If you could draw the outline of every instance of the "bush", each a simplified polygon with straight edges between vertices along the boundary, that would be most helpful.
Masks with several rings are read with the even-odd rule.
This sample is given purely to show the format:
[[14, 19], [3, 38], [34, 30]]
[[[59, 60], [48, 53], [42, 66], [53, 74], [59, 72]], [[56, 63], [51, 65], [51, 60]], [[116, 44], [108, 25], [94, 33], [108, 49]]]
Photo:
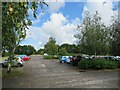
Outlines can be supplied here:
[[44, 56], [44, 59], [53, 59], [53, 56], [51, 55], [47, 56]]
[[118, 66], [117, 62], [113, 61], [109, 61], [109, 65], [106, 67], [109, 69], [114, 69], [118, 67]]
[[44, 56], [44, 59], [59, 59], [61, 57], [58, 55], [53, 55], [55, 56], [49, 55], [48, 56]]
[[79, 67], [83, 69], [85, 69], [92, 68], [93, 64], [92, 66], [92, 60], [81, 60], [78, 64]]
[[93, 60], [81, 60], [78, 64], [79, 68], [84, 69], [114, 69], [118, 67], [118, 63], [114, 61], [107, 60], [103, 59], [95, 59]]

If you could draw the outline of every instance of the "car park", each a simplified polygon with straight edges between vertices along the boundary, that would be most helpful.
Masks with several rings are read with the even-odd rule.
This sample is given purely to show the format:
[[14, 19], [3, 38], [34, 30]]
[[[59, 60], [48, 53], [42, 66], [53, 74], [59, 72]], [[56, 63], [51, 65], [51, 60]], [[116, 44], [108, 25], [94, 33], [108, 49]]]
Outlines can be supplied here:
[[[13, 66], [22, 67], [24, 63], [24, 61], [19, 57], [14, 57], [14, 60], [11, 60], [11, 65]], [[8, 66], [9, 58], [5, 59], [5, 60], [1, 62], [1, 64], [3, 67], [7, 67]]]

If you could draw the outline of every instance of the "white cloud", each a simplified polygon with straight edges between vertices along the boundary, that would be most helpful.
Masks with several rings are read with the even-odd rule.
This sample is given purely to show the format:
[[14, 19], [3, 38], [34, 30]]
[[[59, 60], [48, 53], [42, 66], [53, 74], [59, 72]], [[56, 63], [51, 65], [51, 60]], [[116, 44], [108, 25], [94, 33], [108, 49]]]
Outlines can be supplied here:
[[62, 13], [55, 13], [51, 15], [49, 20], [44, 23], [42, 23], [44, 24], [40, 27], [31, 26], [29, 30], [26, 32], [30, 34], [31, 35], [27, 35], [26, 39], [22, 42], [25, 43], [23, 42], [27, 42], [32, 45], [36, 47], [36, 49], [39, 49], [40, 47], [43, 48], [43, 47], [51, 36], [55, 38], [57, 42], [57, 44], [61, 45], [61, 44], [65, 43], [69, 43], [71, 44], [76, 42], [76, 38], [75, 40], [74, 36], [78, 31], [76, 30], [78, 23], [79, 25], [80, 20], [77, 18], [73, 19], [75, 20], [70, 21], [65, 17], [64, 16]]
[[114, 0], [87, 0], [86, 5], [84, 8], [84, 11], [87, 10], [90, 12], [90, 16], [91, 15], [95, 14], [95, 11], [99, 11], [98, 12], [102, 18], [102, 19], [105, 24], [105, 25], [109, 25], [111, 22], [111, 16], [113, 16], [113, 15], [118, 13], [119, 12], [115, 11], [112, 10], [113, 6], [112, 1]]
[[[44, 16], [46, 12], [51, 13], [51, 14], [54, 13], [58, 12], [60, 9], [61, 8], [65, 6], [65, 4], [64, 0], [61, 0], [56, 2], [55, 0], [51, 0], [50, 2], [45, 2], [50, 6], [43, 12], [45, 13], [39, 12], [37, 14], [37, 19], [36, 20], [32, 20], [32, 24], [35, 25], [39, 23], [40, 23], [41, 20], [40, 20], [42, 16]], [[30, 8], [28, 11], [29, 15], [33, 16], [33, 12]], [[40, 7], [39, 6], [39, 8], [40, 8]]]
[[49, 7], [47, 11], [50, 13], [54, 13], [59, 11], [60, 9], [61, 8], [65, 6], [65, 4], [64, 0], [60, 0], [59, 2], [48, 2], [46, 3], [50, 6]]

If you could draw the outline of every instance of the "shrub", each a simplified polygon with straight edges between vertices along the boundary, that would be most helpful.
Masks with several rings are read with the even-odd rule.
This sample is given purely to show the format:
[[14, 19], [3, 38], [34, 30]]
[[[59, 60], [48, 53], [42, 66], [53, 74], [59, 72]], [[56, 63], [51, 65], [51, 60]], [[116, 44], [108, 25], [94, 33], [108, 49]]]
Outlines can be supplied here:
[[53, 55], [55, 56], [49, 55], [48, 56], [44, 56], [44, 59], [59, 59], [61, 57], [58, 55]]
[[92, 68], [97, 69], [103, 69], [107, 68], [106, 64], [108, 64], [106, 60], [104, 59], [95, 59], [94, 61], [93, 59], [93, 63], [92, 61], [93, 65]]
[[113, 61], [109, 61], [109, 65], [106, 67], [109, 69], [114, 69], [118, 67], [118, 66], [117, 62]]
[[53, 59], [53, 56], [51, 55], [47, 56], [44, 56], [44, 59]]
[[78, 64], [79, 68], [85, 69], [92, 68], [92, 60], [81, 60]]
[[92, 69], [114, 69], [118, 67], [118, 63], [117, 62], [104, 59], [95, 59], [93, 60], [81, 60], [78, 64], [79, 68], [84, 69], [89, 69], [87, 68]]

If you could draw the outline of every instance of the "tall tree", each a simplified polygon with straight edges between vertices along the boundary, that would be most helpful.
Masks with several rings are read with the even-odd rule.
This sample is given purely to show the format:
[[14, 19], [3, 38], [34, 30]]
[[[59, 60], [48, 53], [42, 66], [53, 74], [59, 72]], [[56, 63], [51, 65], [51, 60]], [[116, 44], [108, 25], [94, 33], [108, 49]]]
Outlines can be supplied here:
[[107, 26], [106, 28], [105, 25], [101, 22], [101, 18], [98, 13], [97, 10], [93, 17], [90, 17], [89, 13], [87, 10], [84, 15], [83, 21], [82, 22], [80, 30], [79, 28], [80, 32], [80, 33], [75, 35], [76, 39], [77, 37], [79, 41], [78, 42], [81, 49], [81, 53], [90, 54], [107, 54], [109, 51], [109, 43], [108, 41], [109, 37], [107, 36], [108, 34]]
[[113, 56], [114, 55], [120, 55], [120, 22], [117, 15], [112, 17], [112, 21], [113, 21], [111, 26], [110, 27], [112, 40], [112, 48], [111, 48]]
[[2, 17], [3, 15], [2, 20], [2, 48], [3, 52], [7, 50], [8, 51], [10, 52], [8, 67], [8, 72], [9, 72], [11, 67], [11, 63], [10, 63], [14, 56], [14, 52], [16, 47], [17, 47], [18, 44], [19, 46], [20, 41], [24, 39], [26, 35], [26, 30], [27, 30], [29, 25], [32, 25], [32, 23], [29, 18], [28, 11], [29, 8], [32, 9], [34, 17], [37, 18], [37, 12], [36, 12], [38, 7], [38, 3], [41, 7], [41, 11], [43, 9], [43, 5], [46, 5], [46, 3], [41, 0], [40, 2], [30, 2], [32, 3], [28, 2], [3, 2], [2, 5]]
[[57, 55], [58, 47], [56, 44], [56, 42], [55, 38], [51, 37], [50, 37], [48, 42], [44, 45], [44, 52], [48, 53], [50, 55], [54, 56], [56, 53]]

